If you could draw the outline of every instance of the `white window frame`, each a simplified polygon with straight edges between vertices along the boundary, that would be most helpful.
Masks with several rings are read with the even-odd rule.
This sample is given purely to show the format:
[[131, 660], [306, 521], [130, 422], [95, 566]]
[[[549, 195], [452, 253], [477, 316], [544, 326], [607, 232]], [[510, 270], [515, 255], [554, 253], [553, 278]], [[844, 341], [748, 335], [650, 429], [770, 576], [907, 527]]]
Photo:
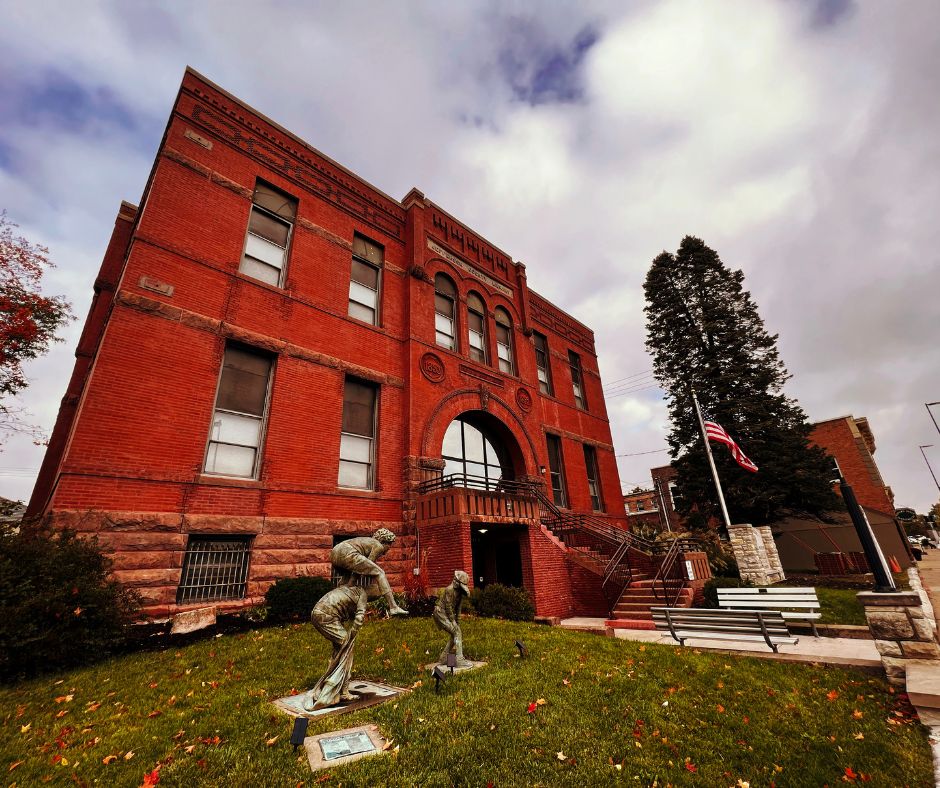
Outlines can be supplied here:
[[[375, 448], [380, 389], [379, 385], [357, 378], [353, 378], [358, 382], [370, 385], [374, 390], [372, 421], [372, 427], [373, 437], [346, 432], [341, 429], [337, 485], [340, 489], [375, 490]], [[344, 465], [366, 466], [366, 485], [342, 484], [341, 479]], [[349, 450], [358, 441], [365, 441], [367, 445], [367, 460], [349, 458], [348, 454]], [[345, 411], [345, 385], [348, 378], [344, 378], [343, 389], [343, 403]], [[343, 457], [346, 450], [347, 456]]]

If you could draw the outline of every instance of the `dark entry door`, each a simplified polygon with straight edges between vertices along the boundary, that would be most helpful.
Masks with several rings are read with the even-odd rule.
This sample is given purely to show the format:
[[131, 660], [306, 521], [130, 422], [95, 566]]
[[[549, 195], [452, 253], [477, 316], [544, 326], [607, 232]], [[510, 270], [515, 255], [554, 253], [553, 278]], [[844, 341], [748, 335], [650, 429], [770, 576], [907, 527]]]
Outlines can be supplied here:
[[520, 544], [521, 528], [501, 525], [494, 528], [483, 525], [473, 525], [471, 540], [473, 563], [473, 579], [476, 587], [482, 587], [495, 582], [507, 586], [522, 587], [523, 583]]

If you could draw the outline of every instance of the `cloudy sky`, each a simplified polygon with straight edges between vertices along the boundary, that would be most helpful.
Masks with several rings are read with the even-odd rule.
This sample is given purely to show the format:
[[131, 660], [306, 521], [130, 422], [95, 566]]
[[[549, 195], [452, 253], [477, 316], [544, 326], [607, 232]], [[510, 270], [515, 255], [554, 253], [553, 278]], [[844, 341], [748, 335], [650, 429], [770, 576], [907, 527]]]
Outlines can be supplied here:
[[[878, 443], [876, 459], [899, 504], [926, 509], [938, 496], [917, 445], [936, 443], [927, 455], [940, 473], [940, 441], [923, 404], [940, 398], [940, 100], [940, 9], [935, 0], [738, 0], [638, 2], [202, 2], [197, 3], [0, 1], [0, 203], [28, 237], [49, 247], [58, 267], [48, 278], [48, 291], [68, 295], [83, 320], [119, 201], [138, 201], [187, 63], [393, 196], [403, 197], [413, 185], [526, 265], [531, 286], [595, 329], [617, 454], [624, 486], [649, 485], [649, 466], [665, 463], [666, 415], [644, 346], [642, 281], [652, 258], [662, 249], [675, 250], [684, 234], [700, 235], [730, 266], [741, 269], [793, 376], [788, 387], [814, 421], [851, 413], [869, 418]], [[38, 422], [50, 428], [71, 366], [80, 320], [54, 351], [28, 368], [33, 384], [24, 398]], [[14, 437], [0, 453], [0, 496], [28, 498], [43, 450]]]

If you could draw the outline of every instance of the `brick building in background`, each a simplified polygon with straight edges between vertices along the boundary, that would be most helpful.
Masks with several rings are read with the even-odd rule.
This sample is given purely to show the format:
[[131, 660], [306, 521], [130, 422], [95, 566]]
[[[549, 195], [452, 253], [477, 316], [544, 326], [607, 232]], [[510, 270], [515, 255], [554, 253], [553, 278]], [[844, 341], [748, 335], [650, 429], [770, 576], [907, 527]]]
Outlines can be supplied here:
[[530, 491], [541, 483], [558, 510], [590, 514], [623, 529], [625, 517], [592, 331], [527, 287], [526, 268], [413, 189], [401, 202], [387, 196], [188, 68], [138, 208], [123, 202], [98, 278], [73, 371], [27, 513], [95, 535], [114, 558], [117, 578], [142, 592], [147, 615], [170, 614], [209, 603], [235, 607], [258, 602], [271, 582], [288, 575], [330, 575], [329, 550], [341, 539], [388, 527], [399, 537], [383, 563], [396, 588], [420, 565], [431, 588], [446, 585], [456, 568], [469, 572], [475, 584], [498, 581], [530, 590], [539, 616], [604, 613], [597, 574], [570, 560], [563, 545], [544, 525], [544, 507]]
[[847, 482], [852, 486], [859, 503], [863, 506], [893, 517], [895, 512], [893, 491], [885, 484], [873, 457], [876, 449], [875, 440], [867, 418], [856, 418], [849, 415], [814, 423], [809, 438], [810, 442], [822, 448], [837, 461]]

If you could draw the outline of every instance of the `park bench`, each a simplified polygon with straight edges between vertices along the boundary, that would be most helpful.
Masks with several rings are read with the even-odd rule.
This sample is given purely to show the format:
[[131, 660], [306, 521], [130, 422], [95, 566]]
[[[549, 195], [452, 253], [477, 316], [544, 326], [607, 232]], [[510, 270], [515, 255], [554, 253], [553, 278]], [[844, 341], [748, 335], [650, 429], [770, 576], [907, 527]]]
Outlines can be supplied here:
[[744, 609], [781, 610], [785, 620], [806, 620], [810, 622], [814, 638], [818, 636], [815, 621], [821, 618], [820, 605], [815, 589], [811, 587], [777, 587], [717, 588], [719, 608], [739, 610]]
[[654, 622], [658, 630], [666, 630], [683, 646], [686, 639], [700, 638], [741, 641], [764, 642], [777, 654], [779, 644], [797, 644], [798, 639], [790, 634], [780, 611], [679, 608], [651, 608]]

